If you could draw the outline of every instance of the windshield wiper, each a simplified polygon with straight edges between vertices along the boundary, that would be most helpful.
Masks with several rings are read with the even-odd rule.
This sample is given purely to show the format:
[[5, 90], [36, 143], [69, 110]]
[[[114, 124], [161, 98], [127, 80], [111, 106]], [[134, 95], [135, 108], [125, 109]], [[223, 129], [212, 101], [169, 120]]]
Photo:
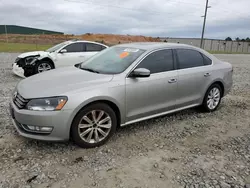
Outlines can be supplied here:
[[99, 73], [101, 72], [88, 68], [82, 68], [80, 69], [84, 70], [95, 73]]

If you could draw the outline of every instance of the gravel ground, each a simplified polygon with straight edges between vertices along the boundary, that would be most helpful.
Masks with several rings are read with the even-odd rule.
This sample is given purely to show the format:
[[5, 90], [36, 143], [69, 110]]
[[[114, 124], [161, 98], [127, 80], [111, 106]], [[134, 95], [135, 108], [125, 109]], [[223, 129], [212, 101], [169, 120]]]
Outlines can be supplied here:
[[0, 53], [0, 108], [0, 187], [6, 188], [11, 187], [15, 188], [22, 187], [30, 188], [35, 187], [85, 187], [106, 187], [110, 188], [117, 187], [135, 188], [174, 187], [199, 188], [203, 187], [228, 188], [250, 188], [250, 59], [250, 55], [217, 55], [217, 57], [233, 64], [234, 68], [234, 85], [230, 94], [224, 98], [220, 108], [215, 113], [201, 113], [195, 109], [183, 111], [175, 114], [138, 123], [120, 129], [105, 146], [93, 149], [82, 149], [71, 143], [48, 143], [25, 139], [18, 135], [12, 125], [8, 110], [8, 102], [11, 91], [20, 79], [12, 74], [10, 66], [17, 54]]

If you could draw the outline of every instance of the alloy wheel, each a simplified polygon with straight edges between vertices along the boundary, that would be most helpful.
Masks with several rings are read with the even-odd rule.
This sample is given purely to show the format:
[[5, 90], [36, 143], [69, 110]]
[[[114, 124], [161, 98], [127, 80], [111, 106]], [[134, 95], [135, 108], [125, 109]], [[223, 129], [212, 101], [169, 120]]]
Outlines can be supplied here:
[[38, 73], [44, 72], [52, 69], [51, 65], [47, 63], [42, 63], [38, 66], [37, 71], [38, 69]]
[[218, 105], [220, 101], [221, 96], [220, 95], [220, 90], [216, 87], [215, 87], [211, 89], [208, 95], [207, 100], [207, 105], [210, 110], [214, 110]]
[[89, 112], [82, 117], [78, 125], [78, 132], [81, 139], [86, 142], [91, 144], [100, 142], [106, 138], [108, 136], [112, 126], [112, 122], [111, 118], [109, 114], [102, 110], [93, 110]]

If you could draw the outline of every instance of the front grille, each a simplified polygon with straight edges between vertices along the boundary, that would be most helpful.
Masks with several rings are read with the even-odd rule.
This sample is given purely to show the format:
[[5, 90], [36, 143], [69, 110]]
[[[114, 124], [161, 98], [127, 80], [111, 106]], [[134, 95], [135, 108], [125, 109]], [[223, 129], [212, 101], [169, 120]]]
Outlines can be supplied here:
[[15, 97], [13, 99], [14, 104], [20, 109], [24, 109], [27, 104], [29, 101], [30, 100], [24, 99], [18, 92]]
[[15, 61], [16, 64], [21, 58], [19, 58], [17, 57]]
[[25, 62], [24, 59], [20, 58], [17, 58], [15, 61], [16, 65], [20, 67], [24, 67], [25, 66]]

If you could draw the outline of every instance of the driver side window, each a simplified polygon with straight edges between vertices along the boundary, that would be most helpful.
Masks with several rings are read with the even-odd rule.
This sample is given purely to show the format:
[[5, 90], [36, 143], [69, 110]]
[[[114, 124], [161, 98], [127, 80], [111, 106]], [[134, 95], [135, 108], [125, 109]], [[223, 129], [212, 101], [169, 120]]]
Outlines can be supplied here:
[[67, 53], [82, 52], [84, 52], [84, 43], [72, 43], [74, 44], [69, 44], [69, 45], [63, 48], [64, 49], [68, 50], [67, 51]]
[[170, 71], [174, 70], [174, 63], [172, 50], [168, 49], [166, 50], [162, 50], [156, 51], [150, 54], [145, 58], [142, 61], [137, 67], [138, 68], [145, 68], [149, 70], [151, 74], [163, 72]]

